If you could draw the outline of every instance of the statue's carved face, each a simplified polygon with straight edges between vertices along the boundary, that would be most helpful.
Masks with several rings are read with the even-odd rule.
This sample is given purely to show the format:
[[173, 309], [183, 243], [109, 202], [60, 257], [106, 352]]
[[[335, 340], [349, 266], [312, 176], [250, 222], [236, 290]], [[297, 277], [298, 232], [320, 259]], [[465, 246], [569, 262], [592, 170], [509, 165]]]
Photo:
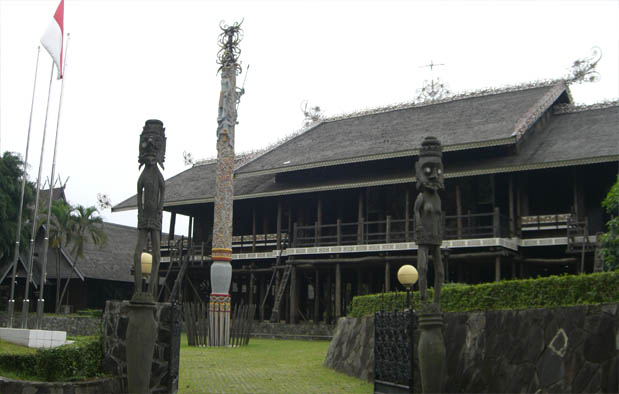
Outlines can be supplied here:
[[433, 190], [443, 190], [444, 186], [443, 165], [440, 157], [434, 156], [421, 156], [416, 165], [417, 189], [424, 187]]
[[154, 133], [142, 133], [140, 137], [140, 150], [139, 161], [141, 164], [154, 165], [158, 162], [159, 157], [163, 155], [164, 142], [160, 134]]

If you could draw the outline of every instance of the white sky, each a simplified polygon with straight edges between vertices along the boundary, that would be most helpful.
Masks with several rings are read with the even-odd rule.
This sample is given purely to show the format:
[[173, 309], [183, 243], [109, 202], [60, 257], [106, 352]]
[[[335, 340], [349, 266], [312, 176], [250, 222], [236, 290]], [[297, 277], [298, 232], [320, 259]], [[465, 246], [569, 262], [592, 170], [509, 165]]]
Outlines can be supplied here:
[[[115, 205], [134, 194], [139, 173], [137, 160], [139, 135], [146, 119], [156, 118], [165, 122], [167, 143], [165, 179], [184, 170], [183, 151], [191, 152], [196, 159], [215, 157], [217, 102], [220, 88], [216, 62], [219, 21], [230, 23], [244, 19], [241, 62], [251, 65], [238, 115], [239, 124], [236, 129], [236, 152], [263, 148], [302, 127], [301, 103], [305, 100], [321, 107], [327, 116], [412, 100], [425, 79], [440, 77], [454, 93], [564, 76], [574, 60], [590, 55], [592, 46], [601, 47], [603, 55], [597, 69], [601, 75], [601, 82], [572, 86], [572, 93], [577, 103], [591, 103], [619, 98], [619, 1], [441, 1], [341, 1], [248, 1], [109, 1], [65, 0], [65, 33], [70, 33], [56, 172], [65, 180], [68, 176], [67, 197], [73, 204], [95, 205], [97, 193], [107, 193]], [[24, 155], [34, 75], [37, 45], [60, 1], [0, 0], [0, 152], [8, 150]], [[35, 182], [38, 169], [51, 59], [42, 47], [38, 74], [29, 158], [29, 178]], [[42, 177], [50, 177], [60, 83], [54, 80]], [[113, 213], [104, 210], [104, 220], [135, 226], [136, 211]], [[445, 64], [432, 73], [422, 66], [432, 61]], [[177, 233], [186, 233], [186, 221], [177, 221]], [[239, 86], [245, 77], [245, 72], [238, 77]]]

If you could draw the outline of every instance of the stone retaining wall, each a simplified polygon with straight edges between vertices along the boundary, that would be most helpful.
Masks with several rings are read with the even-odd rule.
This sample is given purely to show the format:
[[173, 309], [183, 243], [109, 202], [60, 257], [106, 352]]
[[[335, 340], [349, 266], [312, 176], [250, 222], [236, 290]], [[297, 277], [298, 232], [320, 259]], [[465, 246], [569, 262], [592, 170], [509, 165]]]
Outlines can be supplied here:
[[[607, 304], [548, 309], [509, 311], [491, 311], [460, 313], [446, 313], [444, 335], [447, 353], [447, 369], [446, 392], [504, 393], [517, 392], [567, 392], [577, 393], [590, 392], [614, 393], [619, 392], [619, 304]], [[374, 348], [374, 330], [373, 317], [360, 318], [340, 318], [325, 361], [327, 367], [364, 379], [373, 380]], [[414, 377], [415, 392], [419, 392], [419, 374], [415, 366]], [[414, 334], [415, 346], [419, 335], [417, 329]]]
[[322, 323], [317, 324], [309, 323], [288, 324], [282, 323], [260, 322], [256, 321], [253, 326], [251, 336], [255, 338], [297, 339], [306, 340], [332, 340], [334, 327], [335, 326]]
[[[101, 329], [102, 318], [98, 317], [84, 316], [52, 316], [44, 315], [41, 329], [55, 331], [66, 331], [68, 336], [86, 336], [95, 335], [99, 333]], [[28, 321], [28, 328], [34, 328], [36, 323], [36, 314], [30, 313]], [[5, 327], [7, 322], [6, 313], [0, 313], [0, 327]], [[21, 314], [18, 313], [15, 320], [14, 327], [17, 328], [21, 328]]]
[[0, 393], [21, 394], [32, 394], [36, 393], [57, 394], [102, 394], [117, 393], [121, 392], [120, 380], [116, 378], [108, 378], [100, 379], [84, 382], [35, 382], [16, 380], [0, 377]]
[[[181, 311], [180, 305], [174, 305], [167, 303], [157, 303], [155, 312], [159, 327], [158, 335], [155, 345], [154, 354], [151, 371], [151, 393], [176, 393], [178, 389], [178, 378], [180, 353]], [[126, 392], [127, 380], [126, 348], [125, 343], [128, 324], [128, 301], [107, 301], [104, 317], [104, 349], [103, 372], [121, 377], [123, 391], [115, 392]]]

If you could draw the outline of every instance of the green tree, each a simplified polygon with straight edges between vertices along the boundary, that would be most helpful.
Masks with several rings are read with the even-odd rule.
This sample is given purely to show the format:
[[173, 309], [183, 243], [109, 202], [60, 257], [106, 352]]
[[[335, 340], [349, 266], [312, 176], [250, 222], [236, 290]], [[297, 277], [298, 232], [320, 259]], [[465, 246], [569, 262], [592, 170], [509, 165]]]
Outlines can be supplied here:
[[[70, 204], [63, 199], [52, 200], [49, 235], [50, 247], [55, 250], [56, 260], [56, 295], [55, 299], [56, 311], [58, 314], [60, 307], [61, 269], [61, 249], [64, 248], [66, 249], [73, 239], [76, 226], [75, 221], [71, 213], [74, 209]], [[41, 219], [40, 224], [42, 225], [47, 222], [47, 207], [42, 207]]]
[[611, 188], [605, 199], [602, 201], [602, 206], [612, 218], [607, 222], [608, 232], [602, 234], [601, 239], [603, 246], [600, 253], [605, 265], [606, 270], [612, 270], [619, 269], [619, 175], [616, 182]]
[[[23, 163], [19, 155], [6, 151], [0, 159], [0, 266], [2, 266], [8, 261], [12, 261], [14, 254], [16, 230], [17, 230], [17, 219], [19, 208], [21, 192], [21, 185], [24, 174]], [[34, 199], [34, 187], [31, 183], [27, 182], [24, 192], [24, 202], [22, 216], [22, 220], [20, 248], [23, 252], [27, 249], [29, 236], [29, 227], [28, 222], [31, 215], [31, 206]]]
[[84, 248], [91, 240], [94, 245], [101, 247], [106, 241], [106, 236], [102, 226], [103, 220], [98, 214], [98, 210], [95, 206], [87, 207], [78, 205], [72, 209], [71, 214], [72, 227], [71, 234], [71, 240], [74, 268], [69, 274], [64, 286], [57, 305], [60, 305], [64, 297], [70, 281], [72, 277], [73, 271], [78, 267], [78, 259], [83, 257]]

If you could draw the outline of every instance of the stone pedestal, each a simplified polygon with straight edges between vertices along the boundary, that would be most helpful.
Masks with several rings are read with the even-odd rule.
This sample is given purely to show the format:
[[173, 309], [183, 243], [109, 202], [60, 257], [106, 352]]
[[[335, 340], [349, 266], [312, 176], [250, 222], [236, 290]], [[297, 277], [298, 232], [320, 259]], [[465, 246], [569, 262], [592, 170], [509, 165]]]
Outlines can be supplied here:
[[157, 337], [158, 325], [154, 317], [155, 311], [155, 303], [135, 302], [133, 299], [129, 305], [129, 320], [127, 330], [126, 348], [128, 389], [129, 393], [143, 394], [144, 393], [150, 393], [151, 370], [155, 343]]
[[423, 393], [440, 393], [444, 392], [444, 388], [446, 367], [446, 354], [445, 345], [442, 332], [443, 324], [443, 316], [438, 307], [438, 311], [427, 312], [418, 314], [418, 318], [420, 333], [418, 345], [419, 368], [420, 370], [422, 390]]

